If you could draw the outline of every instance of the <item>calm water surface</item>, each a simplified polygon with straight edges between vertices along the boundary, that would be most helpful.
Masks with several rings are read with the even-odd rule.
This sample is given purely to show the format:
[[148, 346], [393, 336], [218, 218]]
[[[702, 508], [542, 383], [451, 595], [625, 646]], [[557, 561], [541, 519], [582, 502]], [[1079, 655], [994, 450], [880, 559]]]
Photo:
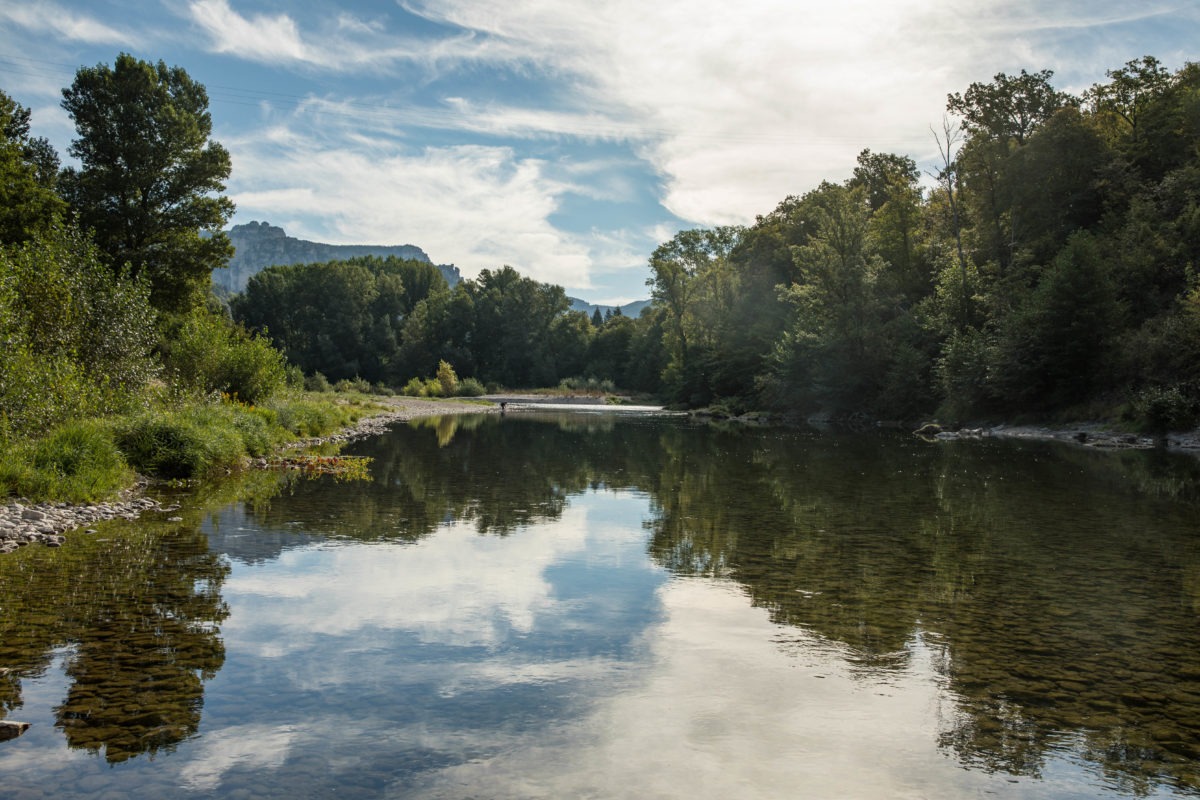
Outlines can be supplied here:
[[1062, 446], [998, 441], [927, 443], [907, 437], [698, 426], [681, 419], [543, 412], [425, 420], [349, 449], [374, 458], [370, 483], [256, 474], [180, 497], [184, 522], [110, 523], [58, 550], [32, 547], [0, 560], [0, 716], [34, 723], [27, 735], [0, 745], [0, 794], [6, 798], [245, 797], [550, 798], [1071, 798], [1200, 796], [1200, 469], [1192, 458], [1151, 452], [1107, 453]]

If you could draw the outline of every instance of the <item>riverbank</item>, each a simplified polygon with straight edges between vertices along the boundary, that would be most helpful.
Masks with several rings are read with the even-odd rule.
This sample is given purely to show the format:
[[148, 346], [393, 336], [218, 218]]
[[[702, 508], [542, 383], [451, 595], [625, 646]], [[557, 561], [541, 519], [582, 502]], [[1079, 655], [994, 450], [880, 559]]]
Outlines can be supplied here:
[[[168, 514], [179, 509], [177, 504], [163, 505], [160, 501], [144, 496], [144, 490], [151, 485], [150, 479], [139, 475], [133, 484], [120, 492], [117, 498], [110, 502], [88, 503], [45, 502], [33, 503], [23, 497], [0, 506], [0, 554], [12, 552], [30, 544], [58, 547], [66, 543], [66, 534], [83, 528], [88, 533], [95, 532], [91, 524], [118, 518], [133, 520], [145, 513]], [[339, 444], [382, 433], [391, 425], [417, 418], [453, 414], [494, 413], [499, 411], [498, 407], [477, 402], [454, 400], [432, 400], [400, 396], [378, 398], [374, 402], [385, 410], [361, 417], [353, 423], [329, 435], [308, 437], [281, 444], [276, 451], [294, 450], [334, 443]], [[271, 460], [261, 457], [245, 460], [243, 467], [264, 469], [271, 468]]]

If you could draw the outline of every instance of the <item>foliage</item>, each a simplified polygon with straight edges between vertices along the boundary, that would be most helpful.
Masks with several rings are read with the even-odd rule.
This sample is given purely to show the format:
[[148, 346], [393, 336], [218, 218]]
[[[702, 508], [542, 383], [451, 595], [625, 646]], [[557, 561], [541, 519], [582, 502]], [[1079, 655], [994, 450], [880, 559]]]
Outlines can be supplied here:
[[447, 291], [445, 280], [434, 266], [424, 262], [371, 256], [340, 261], [268, 267], [250, 278], [244, 293], [233, 298], [230, 305], [233, 316], [254, 330], [270, 330], [274, 340], [290, 361], [309, 373], [319, 371], [333, 381], [361, 377], [369, 382], [398, 382], [403, 372], [399, 357], [402, 331], [417, 306], [432, 295], [444, 295]]
[[332, 387], [325, 375], [319, 372], [314, 372], [305, 378], [304, 383], [304, 388], [308, 391], [323, 393], [331, 391]]
[[114, 443], [110, 424], [94, 420], [78, 420], [58, 426], [36, 441], [21, 442], [6, 449], [0, 457], [0, 496], [18, 495], [32, 498], [50, 496], [72, 502], [91, 502], [110, 497], [130, 483], [134, 476]]
[[444, 360], [439, 362], [435, 377], [441, 389], [441, 395], [449, 397], [455, 395], [458, 383], [458, 377], [449, 363]]
[[30, 112], [0, 91], [0, 246], [25, 241], [37, 233], [45, 233], [66, 209], [65, 204], [55, 191], [58, 168], [58, 157], [46, 139], [29, 137]]
[[225, 394], [247, 403], [259, 403], [281, 388], [286, 381], [285, 360], [264, 336], [250, 333], [240, 326], [205, 311], [197, 311], [172, 323], [162, 345], [164, 362], [178, 383], [205, 393]]
[[455, 396], [462, 397], [478, 397], [485, 394], [485, 388], [477, 379], [470, 377], [459, 381], [455, 392]]
[[149, 282], [152, 303], [159, 309], [183, 312], [202, 304], [212, 268], [225, 264], [233, 250], [223, 228], [233, 214], [233, 203], [221, 193], [232, 168], [228, 152], [210, 138], [212, 125], [205, 88], [191, 79], [182, 68], [144, 62], [122, 52], [112, 65], [80, 68], [71, 86], [63, 91], [63, 107], [75, 122], [77, 134], [68, 151], [80, 161], [80, 168], [67, 168], [60, 177], [61, 188], [80, 224], [91, 230], [106, 261], [113, 270], [129, 269], [131, 277]]
[[16, 435], [30, 435], [77, 416], [112, 413], [129, 407], [133, 394], [158, 374], [152, 353], [154, 315], [149, 308], [145, 284], [110, 272], [100, 262], [94, 247], [74, 228], [56, 224], [46, 231], [33, 233], [27, 241], [0, 249], [0, 361], [0, 427]]

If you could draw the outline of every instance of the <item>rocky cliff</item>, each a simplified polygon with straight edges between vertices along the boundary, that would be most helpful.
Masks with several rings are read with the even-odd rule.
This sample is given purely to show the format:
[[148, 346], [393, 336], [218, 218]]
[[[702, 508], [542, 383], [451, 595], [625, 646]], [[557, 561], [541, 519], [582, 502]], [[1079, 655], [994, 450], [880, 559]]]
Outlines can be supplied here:
[[[228, 234], [236, 250], [228, 268], [214, 269], [212, 279], [214, 284], [232, 292], [242, 291], [250, 277], [267, 266], [330, 261], [370, 255], [382, 257], [393, 256], [432, 263], [422, 248], [412, 245], [338, 245], [308, 241], [288, 236], [283, 229], [264, 222], [252, 222], [232, 227]], [[450, 265], [436, 265], [451, 287], [462, 279], [456, 266]]]

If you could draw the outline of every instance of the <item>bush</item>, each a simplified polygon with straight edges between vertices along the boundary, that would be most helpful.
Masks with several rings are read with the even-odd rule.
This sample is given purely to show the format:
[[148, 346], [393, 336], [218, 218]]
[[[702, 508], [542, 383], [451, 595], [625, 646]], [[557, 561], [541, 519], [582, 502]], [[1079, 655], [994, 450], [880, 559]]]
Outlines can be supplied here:
[[233, 426], [216, 425], [206, 414], [197, 414], [191, 409], [177, 412], [148, 413], [129, 420], [119, 427], [116, 439], [118, 445], [130, 464], [143, 473], [166, 478], [188, 478], [207, 474], [219, 467], [236, 464], [245, 451], [241, 437]]
[[71, 418], [112, 413], [129, 407], [133, 393], [153, 378], [158, 370], [150, 351], [154, 338], [154, 315], [148, 304], [145, 284], [115, 274], [102, 264], [87, 238], [73, 228], [57, 227], [18, 246], [0, 248], [0, 436], [36, 436]]
[[304, 383], [304, 387], [307, 391], [324, 393], [332, 390], [331, 385], [325, 376], [318, 371], [305, 378]]
[[560, 381], [559, 388], [568, 391], [576, 391], [610, 393], [614, 392], [616, 388], [612, 380], [606, 379], [598, 379], [594, 377], [587, 378], [579, 377], [570, 377]]
[[294, 399], [276, 398], [269, 402], [267, 408], [274, 413], [277, 425], [297, 436], [321, 436], [353, 422], [358, 418], [354, 411], [335, 403], [323, 401], [316, 402]]
[[166, 364], [181, 384], [206, 392], [228, 394], [250, 404], [258, 404], [283, 387], [286, 379], [285, 361], [281, 353], [273, 348], [267, 339], [253, 334], [221, 317], [204, 312], [197, 312], [183, 319], [162, 345]]
[[1200, 403], [1178, 386], [1150, 387], [1139, 392], [1132, 404], [1135, 417], [1150, 431], [1161, 434], [1174, 430], [1189, 430], [1195, 426], [1200, 415]]
[[444, 360], [440, 360], [435, 377], [441, 386], [443, 396], [449, 397], [454, 396], [457, 388], [458, 378], [451, 365]]
[[364, 394], [369, 394], [372, 390], [371, 383], [357, 376], [352, 379], [343, 379], [334, 384], [334, 391], [342, 393], [357, 392]]
[[483, 385], [476, 378], [467, 378], [459, 381], [455, 396], [470, 397], [476, 397], [481, 396], [485, 393]]
[[440, 397], [444, 396], [443, 384], [434, 377], [425, 381], [421, 392], [421, 396], [428, 397]]
[[400, 394], [407, 396], [417, 397], [422, 395], [425, 383], [422, 379], [414, 377], [407, 382], [400, 391]]

